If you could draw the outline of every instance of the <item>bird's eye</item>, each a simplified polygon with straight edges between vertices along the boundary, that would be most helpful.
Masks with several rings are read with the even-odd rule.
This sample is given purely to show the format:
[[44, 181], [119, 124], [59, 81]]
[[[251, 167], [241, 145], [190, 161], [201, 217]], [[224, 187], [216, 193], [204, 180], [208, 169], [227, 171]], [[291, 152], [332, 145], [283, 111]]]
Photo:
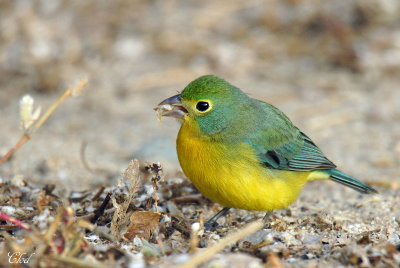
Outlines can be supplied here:
[[196, 106], [196, 109], [201, 112], [203, 112], [207, 111], [210, 107], [209, 103], [204, 101], [199, 101]]

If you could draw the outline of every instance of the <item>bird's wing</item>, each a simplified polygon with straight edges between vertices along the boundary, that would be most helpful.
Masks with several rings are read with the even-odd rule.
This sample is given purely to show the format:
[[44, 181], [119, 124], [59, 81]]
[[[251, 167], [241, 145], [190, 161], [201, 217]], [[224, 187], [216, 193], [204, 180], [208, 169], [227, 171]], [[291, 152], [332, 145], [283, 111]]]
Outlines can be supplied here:
[[269, 116], [266, 120], [260, 123], [259, 132], [245, 141], [249, 144], [256, 150], [258, 158], [266, 167], [271, 168], [284, 170], [303, 171], [322, 169], [332, 169], [337, 167], [331, 161], [327, 159], [319, 148], [314, 144], [312, 140], [294, 126], [288, 118], [283, 113], [273, 106], [268, 107]]

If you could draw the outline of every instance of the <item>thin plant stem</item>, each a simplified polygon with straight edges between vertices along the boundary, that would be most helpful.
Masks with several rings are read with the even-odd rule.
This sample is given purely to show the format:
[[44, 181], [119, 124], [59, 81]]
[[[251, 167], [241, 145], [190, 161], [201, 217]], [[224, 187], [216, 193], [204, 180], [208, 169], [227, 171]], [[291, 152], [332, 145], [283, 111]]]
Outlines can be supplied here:
[[178, 266], [178, 268], [189, 268], [196, 267], [202, 263], [210, 259], [217, 253], [224, 249], [228, 245], [237, 241], [261, 229], [265, 225], [261, 221], [257, 221], [249, 224], [244, 227], [238, 231], [230, 234], [226, 237], [222, 239], [218, 242], [205, 250], [199, 253], [194, 255], [190, 260], [183, 264]]
[[81, 80], [75, 85], [70, 87], [66, 90], [64, 92], [47, 110], [34, 125], [31, 129], [27, 130], [19, 140], [4, 156], [0, 158], [0, 165], [7, 161], [11, 156], [31, 138], [32, 134], [36, 132], [44, 123], [51, 115], [60, 104], [68, 97], [74, 95], [75, 92], [78, 92], [87, 85], [87, 80]]

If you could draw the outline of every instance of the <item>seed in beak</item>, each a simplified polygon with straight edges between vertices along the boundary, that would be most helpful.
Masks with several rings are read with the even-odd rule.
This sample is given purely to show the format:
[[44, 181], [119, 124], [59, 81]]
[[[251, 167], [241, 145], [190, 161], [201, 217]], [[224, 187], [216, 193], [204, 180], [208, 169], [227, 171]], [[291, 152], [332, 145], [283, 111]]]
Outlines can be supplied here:
[[181, 99], [181, 94], [177, 94], [177, 95], [171, 97], [161, 102], [158, 106], [153, 109], [157, 111], [157, 114], [158, 118], [161, 122], [161, 117], [164, 116], [174, 117], [179, 119], [183, 119], [184, 117], [188, 112], [184, 107], [182, 104]]

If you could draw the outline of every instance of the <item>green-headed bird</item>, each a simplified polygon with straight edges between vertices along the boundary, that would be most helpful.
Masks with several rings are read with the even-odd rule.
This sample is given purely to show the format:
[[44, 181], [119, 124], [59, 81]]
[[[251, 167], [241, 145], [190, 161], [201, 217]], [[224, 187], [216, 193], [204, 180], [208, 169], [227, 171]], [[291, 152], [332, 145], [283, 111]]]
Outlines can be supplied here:
[[336, 169], [336, 165], [326, 158], [320, 149], [314, 144], [312, 140], [297, 128], [284, 113], [268, 103], [251, 98], [239, 89], [220, 78], [212, 75], [207, 75], [194, 80], [179, 94], [162, 101], [156, 108], [160, 116], [173, 116], [182, 122], [176, 142], [178, 158], [183, 171], [201, 193], [225, 207], [206, 224], [207, 230], [213, 227], [217, 218], [225, 214], [231, 208], [269, 212], [273, 210], [285, 208], [297, 199], [301, 190], [307, 181], [325, 179], [329, 179], [354, 189], [362, 193], [376, 193], [374, 188]]

